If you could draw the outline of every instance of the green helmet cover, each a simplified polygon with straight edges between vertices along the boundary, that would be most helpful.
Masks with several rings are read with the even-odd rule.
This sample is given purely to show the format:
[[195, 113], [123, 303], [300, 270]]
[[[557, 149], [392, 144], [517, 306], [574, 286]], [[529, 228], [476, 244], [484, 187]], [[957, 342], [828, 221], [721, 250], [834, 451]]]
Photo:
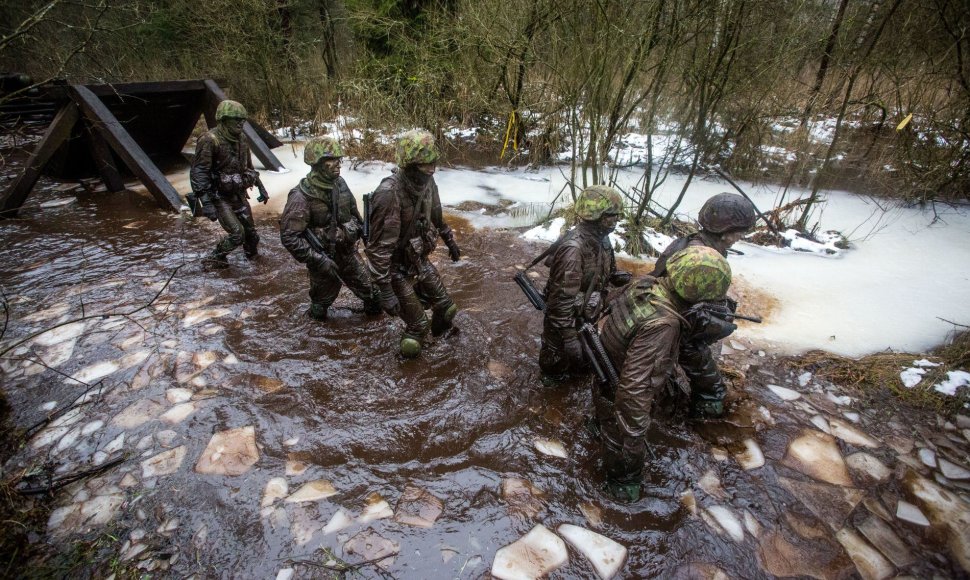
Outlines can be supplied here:
[[623, 207], [622, 197], [616, 189], [605, 185], [595, 185], [587, 188], [582, 192], [576, 202], [575, 207], [578, 217], [585, 221], [595, 221], [606, 215], [621, 215]]
[[248, 115], [246, 110], [241, 103], [231, 100], [224, 100], [217, 105], [216, 114], [216, 122], [220, 121], [225, 118], [247, 119]]
[[439, 152], [432, 134], [426, 130], [415, 129], [405, 133], [397, 140], [395, 159], [398, 166], [403, 167], [413, 164], [422, 164], [435, 163], [439, 157]]
[[727, 261], [717, 250], [704, 246], [691, 246], [674, 254], [667, 262], [667, 270], [674, 292], [682, 299], [691, 303], [719, 300], [724, 298], [731, 283], [732, 274], [730, 266]]
[[336, 138], [326, 136], [322, 137], [315, 137], [308, 142], [304, 150], [304, 162], [308, 165], [312, 166], [322, 159], [340, 158], [344, 156], [340, 143]]

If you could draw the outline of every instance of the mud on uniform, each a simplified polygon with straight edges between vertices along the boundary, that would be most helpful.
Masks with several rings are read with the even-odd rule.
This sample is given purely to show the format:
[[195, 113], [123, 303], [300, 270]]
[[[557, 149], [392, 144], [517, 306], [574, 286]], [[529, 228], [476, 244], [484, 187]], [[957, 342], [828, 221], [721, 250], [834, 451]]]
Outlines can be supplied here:
[[370, 236], [366, 251], [371, 276], [376, 286], [383, 288], [390, 286], [400, 305], [400, 316], [406, 325], [404, 337], [420, 341], [427, 335], [430, 325], [425, 309], [429, 306], [436, 315], [441, 316], [454, 305], [436, 269], [427, 257], [435, 249], [439, 236], [446, 241], [452, 239], [452, 229], [444, 222], [437, 185], [430, 175], [422, 188], [405, 176], [405, 170], [398, 169], [392, 176], [384, 179], [372, 195], [370, 211]]
[[613, 393], [608, 385], [597, 380], [593, 380], [593, 402], [602, 436], [604, 463], [608, 479], [623, 484], [639, 484], [647, 450], [646, 435], [650, 425], [653, 402], [658, 394], [672, 381], [683, 382], [678, 365], [683, 363], [680, 350], [682, 330], [686, 322], [679, 314], [688, 307], [670, 288], [668, 278], [657, 279], [647, 276], [624, 288], [621, 295], [614, 298], [600, 334], [604, 346], [619, 375], [619, 384]]
[[255, 172], [251, 159], [248, 144], [242, 135], [233, 139], [221, 124], [200, 137], [197, 143], [195, 156], [191, 164], [190, 175], [191, 188], [203, 204], [211, 203], [216, 211], [219, 224], [228, 234], [215, 246], [214, 255], [222, 257], [241, 245], [248, 258], [257, 255], [259, 238], [254, 222], [247, 191], [255, 182], [252, 176]]
[[607, 284], [616, 272], [615, 256], [606, 234], [598, 222], [584, 221], [566, 233], [558, 250], [545, 261], [550, 270], [549, 277], [544, 293], [546, 302], [539, 362], [540, 367], [545, 374], [555, 376], [585, 371], [566, 356], [564, 345], [567, 340], [577, 340], [577, 322], [581, 321], [588, 297], [594, 292], [600, 292], [604, 301]]
[[[361, 238], [363, 221], [357, 207], [356, 201], [343, 178], [337, 177], [333, 182], [331, 190], [313, 185], [310, 179], [304, 179], [290, 192], [280, 220], [280, 238], [283, 245], [297, 261], [307, 265], [310, 286], [309, 293], [312, 303], [325, 311], [336, 299], [342, 283], [356, 296], [364, 301], [365, 309], [368, 313], [376, 313], [380, 310], [374, 286], [357, 252], [357, 241]], [[311, 248], [303, 233], [309, 227], [328, 250], [328, 257], [335, 263], [339, 273], [335, 276], [326, 268], [322, 267], [320, 256]], [[336, 221], [331, 208], [334, 200], [337, 206]]]

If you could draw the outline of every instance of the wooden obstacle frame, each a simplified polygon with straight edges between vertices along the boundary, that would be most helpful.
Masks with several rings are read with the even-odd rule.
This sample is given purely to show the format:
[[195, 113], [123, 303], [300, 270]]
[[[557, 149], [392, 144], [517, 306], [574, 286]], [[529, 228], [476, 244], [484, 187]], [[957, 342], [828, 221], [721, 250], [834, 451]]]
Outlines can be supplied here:
[[[210, 128], [216, 125], [215, 112], [219, 103], [228, 97], [214, 80], [190, 80], [92, 85], [46, 84], [26, 106], [56, 111], [39, 143], [26, 161], [23, 171], [0, 196], [0, 217], [11, 217], [17, 214], [42, 174], [67, 178], [100, 177], [109, 192], [125, 190], [123, 172], [128, 172], [142, 183], [162, 208], [178, 212], [182, 204], [181, 198], [159, 167], [182, 157], [182, 150], [202, 115]], [[266, 169], [278, 171], [284, 168], [271, 149], [283, 145], [266, 130], [248, 120], [243, 130], [252, 152]]]

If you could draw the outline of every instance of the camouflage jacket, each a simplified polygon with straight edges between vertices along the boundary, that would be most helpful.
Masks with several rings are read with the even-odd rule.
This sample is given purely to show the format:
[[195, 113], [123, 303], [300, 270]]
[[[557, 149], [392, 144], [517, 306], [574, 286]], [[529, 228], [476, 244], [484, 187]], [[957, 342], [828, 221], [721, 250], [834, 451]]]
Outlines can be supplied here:
[[666, 264], [670, 257], [677, 252], [691, 246], [704, 246], [712, 248], [719, 252], [722, 256], [727, 257], [728, 250], [718, 237], [702, 230], [674, 240], [660, 255], [655, 264], [655, 268], [650, 274], [655, 277], [662, 277], [667, 275]]
[[593, 292], [601, 292], [605, 302], [607, 282], [616, 271], [615, 256], [612, 248], [596, 223], [583, 222], [565, 234], [559, 247], [544, 263], [551, 269], [544, 293], [546, 302], [545, 322], [567, 335], [574, 333], [585, 306], [585, 299]]
[[331, 209], [331, 192], [326, 190], [316, 190], [304, 180], [290, 191], [280, 221], [280, 238], [283, 245], [300, 263], [307, 263], [313, 252], [302, 234], [309, 227], [323, 243], [325, 248], [332, 239], [336, 252], [352, 250], [362, 230], [362, 220], [354, 197], [343, 178], [339, 177], [334, 182], [333, 192], [337, 203], [337, 221], [332, 221], [333, 213]]
[[414, 191], [400, 170], [382, 181], [371, 197], [369, 223], [370, 231], [366, 254], [371, 275], [376, 284], [389, 284], [392, 268], [410, 271], [416, 266], [415, 261], [428, 255], [435, 248], [438, 236], [451, 231], [443, 220], [442, 210], [437, 186], [433, 178], [422, 191]]
[[622, 431], [630, 437], [643, 437], [649, 425], [652, 402], [656, 393], [665, 387], [672, 376], [679, 378], [679, 343], [684, 321], [680, 314], [686, 307], [667, 287], [666, 281], [647, 276], [626, 286], [621, 294], [613, 300], [601, 332], [602, 342], [619, 375], [619, 382], [614, 399], [616, 419]]
[[231, 143], [224, 137], [220, 127], [212, 129], [199, 138], [196, 147], [196, 152], [191, 165], [190, 174], [190, 180], [192, 191], [199, 195], [214, 195], [218, 193], [226, 195], [238, 194], [238, 190], [234, 191], [220, 190], [220, 175], [243, 174], [248, 170], [253, 169], [249, 146], [244, 136], [240, 135], [235, 145]]

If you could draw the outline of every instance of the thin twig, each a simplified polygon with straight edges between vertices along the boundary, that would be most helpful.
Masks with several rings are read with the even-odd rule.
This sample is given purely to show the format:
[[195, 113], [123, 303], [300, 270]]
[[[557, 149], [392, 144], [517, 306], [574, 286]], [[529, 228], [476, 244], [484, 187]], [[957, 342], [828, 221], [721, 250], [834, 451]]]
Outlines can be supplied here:
[[127, 455], [124, 455], [95, 468], [67, 475], [60, 478], [50, 480], [47, 486], [24, 488], [17, 488], [17, 492], [23, 495], [27, 495], [50, 494], [58, 489], [76, 481], [102, 473], [110, 469], [123, 462], [127, 459]]
[[966, 328], [970, 328], [970, 325], [968, 325], [957, 323], [941, 317], [936, 317], [937, 319], [955, 326]]
[[175, 267], [163, 285], [150, 301], [143, 305], [133, 310], [125, 312], [116, 312], [84, 316], [59, 323], [45, 329], [35, 332], [5, 348], [0, 353], [0, 357], [21, 345], [37, 337], [60, 327], [87, 320], [96, 319], [102, 319], [114, 317], [130, 317], [137, 313], [150, 307], [168, 287], [175, 275], [185, 264], [181, 264]]

